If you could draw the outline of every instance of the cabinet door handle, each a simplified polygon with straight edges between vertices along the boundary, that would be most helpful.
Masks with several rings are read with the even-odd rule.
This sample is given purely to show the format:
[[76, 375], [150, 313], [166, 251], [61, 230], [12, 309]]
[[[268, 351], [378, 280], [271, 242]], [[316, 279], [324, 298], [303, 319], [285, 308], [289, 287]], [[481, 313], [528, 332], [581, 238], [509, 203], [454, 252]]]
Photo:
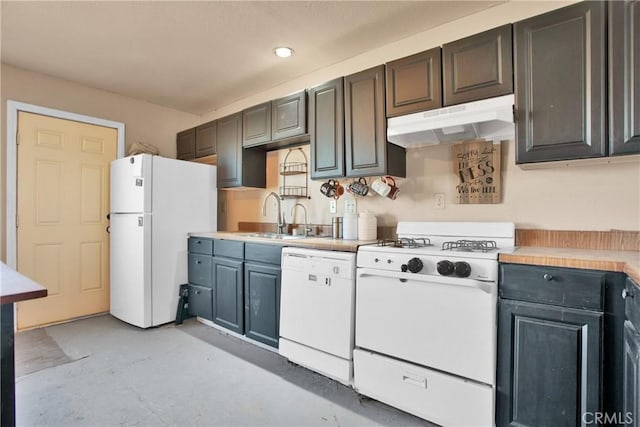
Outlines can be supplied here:
[[550, 274], [546, 273], [543, 276], [544, 280], [547, 281], [551, 281], [555, 278]]
[[200, 260], [196, 260], [196, 264], [201, 264], [201, 261]]
[[623, 299], [630, 298], [634, 298], [634, 294], [633, 291], [627, 291], [627, 289], [623, 289], [622, 292], [622, 297]]

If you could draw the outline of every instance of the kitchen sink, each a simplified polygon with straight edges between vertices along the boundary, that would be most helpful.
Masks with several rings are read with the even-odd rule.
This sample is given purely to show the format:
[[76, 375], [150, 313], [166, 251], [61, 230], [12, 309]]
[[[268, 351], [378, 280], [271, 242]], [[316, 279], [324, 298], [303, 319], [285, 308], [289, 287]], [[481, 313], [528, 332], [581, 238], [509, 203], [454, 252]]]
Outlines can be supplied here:
[[307, 236], [301, 235], [292, 235], [275, 233], [263, 232], [258, 232], [254, 233], [249, 233], [245, 236], [252, 237], [256, 237], [274, 239], [290, 240], [293, 239], [303, 239]]

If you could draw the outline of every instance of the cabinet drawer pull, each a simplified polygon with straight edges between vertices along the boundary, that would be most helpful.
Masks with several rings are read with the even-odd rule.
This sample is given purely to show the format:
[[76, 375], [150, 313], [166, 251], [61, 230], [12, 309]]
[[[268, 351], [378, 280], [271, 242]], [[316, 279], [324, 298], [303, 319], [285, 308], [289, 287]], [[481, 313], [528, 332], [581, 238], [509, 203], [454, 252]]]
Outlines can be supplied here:
[[546, 273], [543, 276], [544, 280], [547, 281], [551, 281], [555, 278], [550, 274]]
[[402, 377], [402, 381], [422, 388], [427, 388], [427, 379], [425, 378], [413, 378], [407, 375], [403, 375]]
[[634, 298], [634, 292], [632, 291], [628, 291], [625, 289], [623, 289], [622, 292], [622, 297], [623, 299], [630, 298]]

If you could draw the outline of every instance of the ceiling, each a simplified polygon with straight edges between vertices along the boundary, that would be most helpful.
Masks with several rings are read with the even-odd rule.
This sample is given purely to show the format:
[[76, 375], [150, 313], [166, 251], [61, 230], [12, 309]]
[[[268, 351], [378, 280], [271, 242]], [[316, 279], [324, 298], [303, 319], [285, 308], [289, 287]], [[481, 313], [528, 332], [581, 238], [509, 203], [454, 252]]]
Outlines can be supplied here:
[[[1, 1], [1, 58], [4, 63], [195, 114], [202, 114], [322, 68], [345, 60], [358, 54], [494, 6], [505, 0], [488, 1], [193, 1], [185, 2], [139, 1], [128, 2], [114, 1]], [[296, 55], [287, 59], [277, 58], [271, 50], [281, 45], [293, 47]]]

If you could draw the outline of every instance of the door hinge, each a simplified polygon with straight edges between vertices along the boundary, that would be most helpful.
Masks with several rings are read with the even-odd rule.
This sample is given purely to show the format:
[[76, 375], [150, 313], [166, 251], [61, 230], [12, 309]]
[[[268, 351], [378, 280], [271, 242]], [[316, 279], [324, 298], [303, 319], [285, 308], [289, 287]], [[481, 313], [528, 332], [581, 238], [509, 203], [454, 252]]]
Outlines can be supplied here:
[[19, 217], [20, 216], [16, 215], [15, 220], [16, 228], [20, 227], [19, 226]]
[[138, 226], [141, 227], [143, 226], [143, 217], [138, 217]]
[[21, 136], [19, 132], [16, 135], [16, 145], [20, 145], [20, 138]]

